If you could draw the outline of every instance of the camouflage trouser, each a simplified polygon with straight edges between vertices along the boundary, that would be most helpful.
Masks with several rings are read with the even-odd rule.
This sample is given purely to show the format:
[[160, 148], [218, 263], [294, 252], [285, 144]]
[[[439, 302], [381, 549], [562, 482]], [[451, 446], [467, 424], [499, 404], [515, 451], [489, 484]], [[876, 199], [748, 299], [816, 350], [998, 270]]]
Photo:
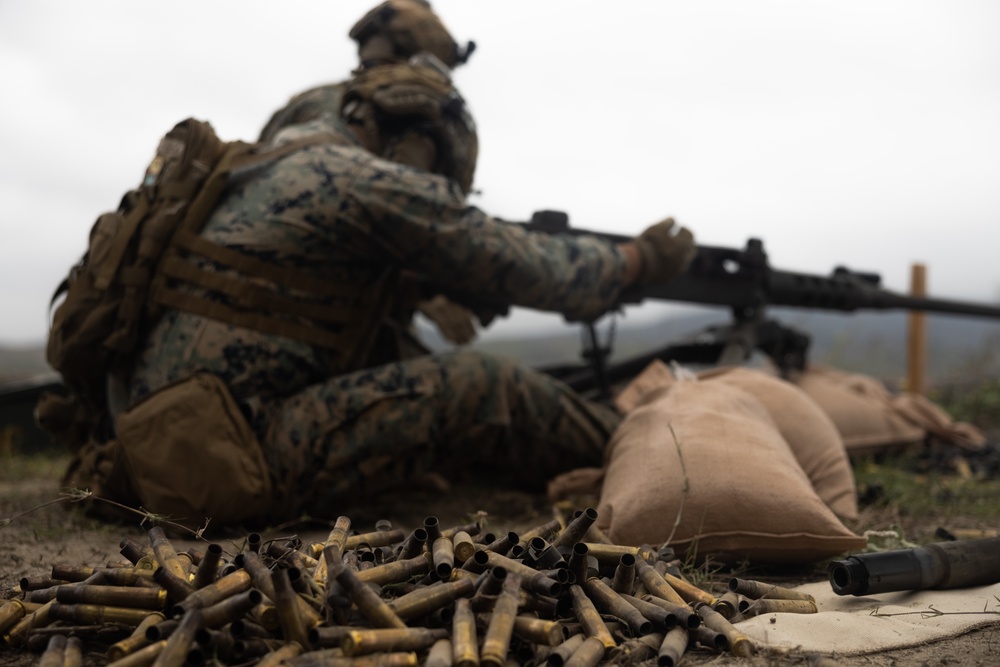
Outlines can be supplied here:
[[279, 512], [287, 516], [304, 510], [322, 516], [335, 513], [349, 497], [382, 491], [431, 470], [450, 475], [489, 470], [489, 476], [525, 488], [542, 489], [550, 476], [575, 467], [602, 465], [604, 447], [619, 418], [611, 408], [582, 399], [563, 384], [512, 361], [474, 352], [464, 351], [423, 357], [368, 369], [330, 379], [265, 408], [266, 430], [263, 442], [269, 464], [277, 479]]

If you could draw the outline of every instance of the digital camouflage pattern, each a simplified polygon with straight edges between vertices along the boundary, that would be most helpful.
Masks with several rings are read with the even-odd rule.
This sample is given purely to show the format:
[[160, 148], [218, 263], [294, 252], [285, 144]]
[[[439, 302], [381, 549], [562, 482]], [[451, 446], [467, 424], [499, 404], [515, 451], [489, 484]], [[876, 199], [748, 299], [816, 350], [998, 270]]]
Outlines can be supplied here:
[[[470, 351], [389, 361], [381, 349], [366, 357], [347, 358], [341, 353], [184, 312], [169, 311], [150, 328], [122, 394], [111, 405], [115, 413], [173, 382], [206, 371], [222, 377], [245, 410], [264, 448], [280, 493], [283, 513], [319, 509], [338, 498], [403, 481], [419, 471], [451, 465], [496, 465], [534, 487], [561, 469], [601, 464], [603, 447], [618, 419], [611, 409], [582, 400], [561, 383], [514, 363]], [[282, 131], [278, 143], [314, 132], [333, 133], [337, 140], [304, 148], [245, 177], [223, 196], [201, 233], [204, 238], [280, 266], [295, 267], [343, 281], [345, 287], [381, 286], [390, 309], [404, 311], [405, 271], [441, 285], [459, 285], [475, 295], [516, 305], [564, 313], [570, 319], [592, 318], [615, 305], [625, 269], [624, 259], [613, 245], [594, 238], [549, 236], [500, 223], [466, 203], [455, 181], [380, 159], [359, 147], [342, 127], [322, 120]], [[382, 311], [357, 314], [378, 323]]]

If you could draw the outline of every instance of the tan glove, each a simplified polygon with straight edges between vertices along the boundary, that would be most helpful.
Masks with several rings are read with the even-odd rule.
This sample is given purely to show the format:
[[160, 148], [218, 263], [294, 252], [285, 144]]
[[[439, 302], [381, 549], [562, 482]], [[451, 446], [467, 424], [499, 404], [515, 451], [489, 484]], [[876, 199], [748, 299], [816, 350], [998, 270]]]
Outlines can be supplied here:
[[686, 270], [697, 252], [693, 235], [686, 227], [676, 228], [673, 218], [668, 218], [645, 229], [634, 242], [642, 259], [642, 266], [636, 282], [643, 284], [662, 284], [675, 278]]
[[421, 313], [436, 325], [441, 335], [447, 340], [457, 345], [463, 345], [472, 341], [476, 336], [475, 316], [472, 311], [449, 300], [440, 294], [430, 299], [418, 302], [417, 311]]

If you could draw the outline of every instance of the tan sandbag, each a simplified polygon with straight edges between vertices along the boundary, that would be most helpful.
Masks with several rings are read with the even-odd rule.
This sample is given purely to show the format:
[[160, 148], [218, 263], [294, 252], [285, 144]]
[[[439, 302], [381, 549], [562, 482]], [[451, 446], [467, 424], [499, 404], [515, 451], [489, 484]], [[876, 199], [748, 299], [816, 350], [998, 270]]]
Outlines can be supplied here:
[[840, 517], [853, 520], [858, 516], [857, 491], [851, 463], [839, 431], [830, 417], [802, 390], [789, 382], [769, 372], [743, 367], [725, 367], [702, 372], [698, 376], [701, 381], [718, 382], [742, 389], [759, 400], [773, 420], [820, 498]]
[[698, 559], [709, 557], [733, 563], [746, 559], [759, 563], [806, 563], [864, 547], [867, 541], [849, 531], [821, 500], [763, 405], [744, 390], [719, 383], [684, 381], [658, 393], [627, 415], [612, 437], [604, 483], [598, 507], [598, 524], [616, 544], [660, 544], [667, 540], [682, 553], [687, 551]]
[[971, 451], [982, 449], [987, 441], [983, 432], [972, 424], [954, 421], [950, 415], [942, 408], [922, 395], [906, 392], [892, 398], [891, 404], [898, 413], [913, 423], [924, 428], [930, 433], [947, 442]]
[[806, 393], [830, 416], [840, 433], [849, 455], [864, 454], [901, 447], [923, 440], [927, 433], [925, 429], [906, 418], [893, 407], [891, 394], [880, 380], [861, 374], [844, 372], [830, 367], [812, 364], [805, 371], [792, 374], [791, 381]]
[[[814, 401], [799, 388], [768, 371], [741, 367], [723, 367], [700, 372], [697, 377], [703, 381], [720, 382], [741, 388], [758, 398], [767, 410], [821, 499], [839, 516], [846, 519], [856, 519], [858, 510], [855, 480], [846, 448], [834, 422]], [[657, 360], [651, 363], [624, 388], [615, 399], [615, 406], [626, 414], [640, 405], [656, 398], [654, 392], [675, 383], [674, 374], [663, 362]]]

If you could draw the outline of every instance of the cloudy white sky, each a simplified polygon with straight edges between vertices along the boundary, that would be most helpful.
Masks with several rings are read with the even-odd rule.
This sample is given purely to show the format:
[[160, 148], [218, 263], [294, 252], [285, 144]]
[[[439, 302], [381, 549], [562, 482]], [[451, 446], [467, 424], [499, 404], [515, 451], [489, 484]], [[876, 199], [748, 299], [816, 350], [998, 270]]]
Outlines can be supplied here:
[[[911, 262], [927, 263], [931, 292], [944, 297], [994, 301], [1000, 294], [1000, 4], [991, 0], [724, 0], [592, 2], [569, 0], [433, 0], [435, 8], [459, 40], [475, 39], [479, 49], [455, 77], [479, 125], [481, 150], [474, 203], [505, 218], [525, 219], [537, 208], [563, 208], [577, 227], [633, 234], [668, 214], [692, 228], [702, 244], [742, 246], [750, 235], [764, 239], [773, 266], [825, 274], [837, 264], [879, 272], [888, 287], [905, 291]], [[357, 58], [346, 31], [376, 0], [257, 1], [0, 0], [0, 343], [24, 343], [45, 338], [48, 296], [83, 250], [90, 224], [140, 178], [160, 135], [187, 115], [210, 120], [224, 139], [253, 138], [273, 110], [301, 88], [346, 77]]]

